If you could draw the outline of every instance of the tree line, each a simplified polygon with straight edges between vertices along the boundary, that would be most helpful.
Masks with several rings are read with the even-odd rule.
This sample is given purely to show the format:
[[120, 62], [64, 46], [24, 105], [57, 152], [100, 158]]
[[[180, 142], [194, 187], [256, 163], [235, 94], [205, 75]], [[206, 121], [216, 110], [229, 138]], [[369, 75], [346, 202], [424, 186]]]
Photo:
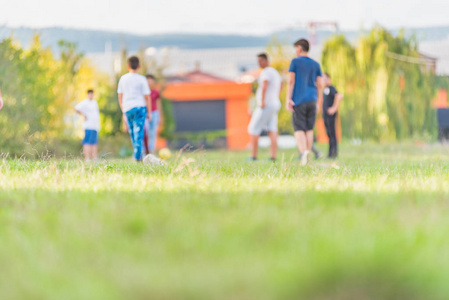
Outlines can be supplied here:
[[[50, 49], [42, 46], [39, 35], [35, 35], [30, 46], [25, 50], [11, 37], [0, 42], [0, 85], [5, 101], [5, 107], [0, 114], [0, 152], [18, 155], [28, 152], [47, 150], [53, 152], [73, 151], [73, 145], [78, 145], [80, 130], [80, 124], [71, 112], [75, 103], [85, 98], [85, 93], [90, 87], [96, 91], [96, 98], [100, 106], [102, 127], [101, 136], [106, 137], [119, 135], [121, 130], [121, 114], [116, 97], [116, 85], [119, 77], [112, 78], [97, 71], [76, 47], [73, 43], [59, 42], [59, 54], [55, 55]], [[324, 45], [321, 62], [324, 71], [330, 74], [336, 87], [345, 97], [341, 107], [341, 119], [343, 136], [347, 138], [356, 138], [393, 141], [414, 138], [436, 137], [437, 130], [435, 110], [430, 106], [438, 88], [449, 88], [449, 81], [446, 77], [436, 76], [426, 65], [396, 59], [388, 53], [419, 59], [418, 44], [415, 38], [407, 38], [402, 34], [394, 36], [382, 28], [374, 28], [370, 33], [361, 37], [356, 44], [352, 44], [342, 35], [333, 36]], [[291, 57], [279, 42], [274, 41], [267, 47], [272, 60], [272, 65], [282, 73], [287, 73]], [[280, 131], [291, 132], [291, 116], [283, 107], [279, 119]], [[157, 77], [163, 79], [163, 66], [159, 66], [153, 61], [146, 65], [142, 69], [154, 69]], [[170, 108], [167, 100], [165, 104], [167, 128], [173, 127], [174, 120], [169, 116]], [[126, 72], [126, 51], [122, 51], [122, 73]]]
[[[432, 101], [435, 97], [439, 88], [449, 88], [449, 79], [444, 76], [437, 76], [433, 71], [427, 60], [421, 60], [421, 55], [418, 50], [418, 41], [413, 37], [408, 39], [401, 31], [398, 36], [394, 36], [383, 28], [376, 27], [369, 33], [360, 37], [358, 41], [354, 44], [348, 41], [344, 35], [336, 35], [327, 40], [324, 45], [321, 61], [323, 72], [329, 73], [338, 91], [344, 95], [340, 113], [343, 137], [348, 139], [357, 138], [378, 141], [396, 141], [408, 139], [422, 139], [426, 140], [435, 139], [437, 135], [436, 113], [432, 106]], [[285, 52], [285, 48], [279, 41], [273, 40], [268, 47], [268, 51], [273, 60], [272, 64], [282, 75], [287, 73], [291, 57]], [[291, 117], [284, 107], [280, 114], [279, 123], [280, 131], [291, 132]], [[407, 58], [399, 60], [394, 58], [392, 54]], [[281, 96], [285, 96], [284, 90]]]

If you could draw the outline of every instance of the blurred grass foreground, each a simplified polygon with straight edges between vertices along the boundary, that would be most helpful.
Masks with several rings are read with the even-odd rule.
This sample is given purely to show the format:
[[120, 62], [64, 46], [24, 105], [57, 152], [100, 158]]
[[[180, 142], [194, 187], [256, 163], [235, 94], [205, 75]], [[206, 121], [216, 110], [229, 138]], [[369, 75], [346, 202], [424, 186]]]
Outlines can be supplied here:
[[440, 146], [385, 146], [368, 144], [359, 147], [344, 145], [339, 165], [320, 161], [302, 169], [294, 160], [295, 152], [284, 153], [282, 160], [275, 164], [266, 162], [244, 163], [244, 153], [216, 152], [187, 153], [174, 158], [161, 168], [116, 161], [106, 161], [96, 164], [85, 164], [79, 160], [13, 160], [5, 157], [0, 162], [0, 299], [297, 299], [330, 300], [419, 299], [432, 300], [449, 298], [449, 238], [449, 185], [447, 149]]

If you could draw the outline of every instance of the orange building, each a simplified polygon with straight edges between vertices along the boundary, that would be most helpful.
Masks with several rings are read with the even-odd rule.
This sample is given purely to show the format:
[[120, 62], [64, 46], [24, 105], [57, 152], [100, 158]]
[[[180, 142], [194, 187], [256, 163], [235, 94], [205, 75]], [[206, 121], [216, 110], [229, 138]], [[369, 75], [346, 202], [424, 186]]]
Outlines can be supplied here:
[[446, 90], [444, 89], [439, 89], [438, 92], [437, 97], [433, 99], [432, 106], [432, 107], [437, 109], [446, 108], [448, 107], [448, 94]]
[[199, 71], [195, 71], [181, 76], [170, 77], [163, 92], [163, 97], [170, 100], [172, 103], [176, 125], [176, 132], [192, 132], [225, 131], [227, 147], [233, 150], [245, 150], [249, 142], [249, 136], [247, 132], [247, 127], [250, 119], [248, 101], [252, 93], [252, 88], [251, 84], [242, 84], [227, 80], [208, 74]]

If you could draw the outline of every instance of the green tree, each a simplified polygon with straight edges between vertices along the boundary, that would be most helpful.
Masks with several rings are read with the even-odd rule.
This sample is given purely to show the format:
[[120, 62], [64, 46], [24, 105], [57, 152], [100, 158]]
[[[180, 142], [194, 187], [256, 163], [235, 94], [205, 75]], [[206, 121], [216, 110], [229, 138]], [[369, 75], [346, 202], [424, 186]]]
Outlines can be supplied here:
[[362, 37], [355, 48], [341, 35], [332, 37], [324, 46], [322, 61], [323, 69], [330, 74], [336, 86], [345, 97], [341, 108], [343, 135], [350, 138], [357, 137], [378, 140], [396, 140], [428, 135], [435, 131], [435, 115], [431, 108], [431, 101], [435, 94], [436, 89], [434, 75], [421, 64], [396, 59], [390, 53], [404, 57], [418, 59], [417, 43], [414, 38], [407, 39], [402, 32], [396, 38], [383, 28], [376, 27], [367, 35]]
[[97, 94], [99, 98], [100, 110], [103, 111], [103, 106], [107, 106], [109, 102], [102, 100], [113, 94], [113, 88], [108, 77], [95, 71], [77, 50], [75, 44], [60, 42], [60, 57], [55, 57], [50, 49], [42, 47], [39, 35], [35, 35], [29, 48], [23, 49], [11, 38], [0, 41], [0, 85], [5, 101], [5, 107], [0, 114], [0, 152], [16, 155], [43, 150], [55, 152], [65, 144], [73, 146], [70, 141], [76, 141], [74, 151], [79, 148], [79, 142], [74, 134], [73, 122], [70, 121], [75, 101], [84, 99], [87, 88], [94, 87], [98, 88]]

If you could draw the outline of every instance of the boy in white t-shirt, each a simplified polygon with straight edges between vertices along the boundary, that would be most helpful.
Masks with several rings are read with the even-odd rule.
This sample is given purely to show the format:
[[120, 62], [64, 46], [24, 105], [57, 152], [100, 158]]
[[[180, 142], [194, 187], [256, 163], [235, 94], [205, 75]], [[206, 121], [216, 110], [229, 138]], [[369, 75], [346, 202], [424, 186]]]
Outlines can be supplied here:
[[258, 153], [258, 143], [261, 133], [266, 130], [271, 141], [271, 160], [275, 162], [277, 153], [278, 123], [278, 114], [281, 107], [280, 94], [282, 84], [282, 80], [278, 72], [274, 68], [270, 67], [267, 54], [263, 53], [258, 55], [258, 60], [259, 66], [263, 69], [259, 77], [259, 86], [256, 95], [258, 108], [253, 112], [250, 123], [248, 127], [248, 131], [251, 136], [252, 157], [248, 160], [256, 161]]
[[134, 150], [134, 157], [136, 161], [142, 161], [142, 155], [144, 136], [145, 119], [151, 120], [151, 103], [150, 92], [151, 92], [145, 77], [137, 73], [140, 68], [140, 62], [138, 57], [133, 56], [128, 59], [128, 68], [129, 72], [121, 77], [118, 86], [118, 98], [123, 114], [124, 129], [128, 129]]
[[83, 128], [85, 131], [85, 136], [82, 142], [84, 156], [86, 161], [97, 160], [98, 133], [100, 129], [100, 114], [98, 104], [96, 100], [94, 100], [94, 90], [87, 90], [88, 97], [84, 100], [79, 103], [75, 106], [75, 111], [84, 117]]

